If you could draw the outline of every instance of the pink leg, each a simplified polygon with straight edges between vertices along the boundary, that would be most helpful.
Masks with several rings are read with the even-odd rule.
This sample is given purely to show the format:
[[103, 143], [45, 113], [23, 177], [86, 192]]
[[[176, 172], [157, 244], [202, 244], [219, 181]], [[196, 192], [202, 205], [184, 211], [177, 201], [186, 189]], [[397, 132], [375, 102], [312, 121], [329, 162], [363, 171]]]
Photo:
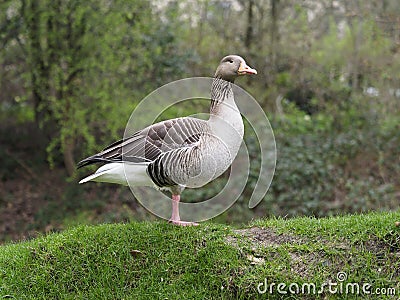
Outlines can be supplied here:
[[170, 220], [168, 221], [171, 223], [175, 225], [186, 226], [195, 226], [199, 225], [199, 224], [192, 222], [188, 222], [182, 221], [180, 220], [179, 209], [180, 196], [179, 194], [177, 195], [172, 195], [172, 215]]

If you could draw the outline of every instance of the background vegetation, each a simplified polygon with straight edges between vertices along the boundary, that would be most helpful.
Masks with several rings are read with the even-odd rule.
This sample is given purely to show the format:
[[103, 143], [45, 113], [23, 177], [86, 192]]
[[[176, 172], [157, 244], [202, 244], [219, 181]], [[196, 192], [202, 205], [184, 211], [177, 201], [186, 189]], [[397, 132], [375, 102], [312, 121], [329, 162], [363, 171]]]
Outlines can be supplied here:
[[[341, 213], [398, 209], [400, 197], [400, 18], [400, 8], [396, 0], [341, 1], [329, 0], [259, 0], [216, 1], [206, 0], [180, 1], [147, 1], [8, 0], [0, 2], [0, 202], [0, 241], [29, 236], [38, 231], [56, 230], [74, 224], [150, 219], [154, 218], [141, 208], [127, 189], [107, 184], [78, 186], [77, 181], [89, 170], [75, 171], [76, 162], [121, 137], [131, 111], [144, 96], [161, 85], [183, 77], [212, 75], [220, 58], [229, 53], [239, 53], [260, 72], [258, 76], [238, 82], [256, 98], [265, 110], [273, 126], [278, 148], [278, 162], [272, 186], [264, 201], [254, 210], [247, 209], [247, 201], [254, 179], [253, 175], [241, 199], [216, 221], [241, 223], [258, 216], [331, 215]], [[184, 197], [189, 201], [204, 199], [219, 190], [223, 183], [222, 179], [209, 187], [185, 192]], [[257, 149], [250, 131], [246, 137], [253, 158], [257, 158]], [[186, 115], [185, 110], [177, 108], [168, 115]], [[255, 165], [251, 174], [257, 174]]]

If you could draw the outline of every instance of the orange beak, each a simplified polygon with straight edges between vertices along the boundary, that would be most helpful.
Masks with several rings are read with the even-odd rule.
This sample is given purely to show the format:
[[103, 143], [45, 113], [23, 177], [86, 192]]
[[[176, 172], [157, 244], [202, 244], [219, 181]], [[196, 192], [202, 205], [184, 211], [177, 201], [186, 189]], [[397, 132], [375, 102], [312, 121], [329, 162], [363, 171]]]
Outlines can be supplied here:
[[245, 63], [242, 62], [239, 67], [238, 72], [239, 75], [252, 74], [257, 74], [257, 71], [256, 70], [251, 68]]

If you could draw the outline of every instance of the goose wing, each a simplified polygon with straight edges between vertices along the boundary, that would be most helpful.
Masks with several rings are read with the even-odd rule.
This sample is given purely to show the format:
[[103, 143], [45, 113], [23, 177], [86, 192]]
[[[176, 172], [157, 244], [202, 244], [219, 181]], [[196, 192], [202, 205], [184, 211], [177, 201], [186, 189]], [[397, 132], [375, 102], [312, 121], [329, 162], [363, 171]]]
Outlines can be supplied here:
[[207, 121], [189, 117], [184, 118], [179, 118], [163, 121], [149, 126], [135, 133], [128, 138], [117, 141], [100, 152], [83, 160], [78, 163], [78, 168], [98, 162], [120, 162], [122, 161], [140, 163], [138, 162], [151, 162], [157, 159], [162, 153], [181, 148], [187, 147], [199, 141], [201, 135], [207, 131]]

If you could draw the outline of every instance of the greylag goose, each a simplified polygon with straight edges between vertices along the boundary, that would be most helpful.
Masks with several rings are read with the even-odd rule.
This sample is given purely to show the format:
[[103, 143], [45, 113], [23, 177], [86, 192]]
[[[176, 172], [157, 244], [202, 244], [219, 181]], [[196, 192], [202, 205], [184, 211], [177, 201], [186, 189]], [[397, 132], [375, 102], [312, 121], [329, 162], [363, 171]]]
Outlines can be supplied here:
[[116, 142], [102, 151], [79, 162], [78, 168], [99, 162], [106, 163], [93, 174], [83, 179], [78, 183], [84, 183], [89, 181], [113, 183], [134, 186], [149, 186], [170, 191], [172, 195], [172, 214], [169, 222], [178, 225], [199, 225], [192, 222], [185, 222], [180, 219], [179, 210], [180, 195], [185, 187], [193, 188], [202, 186], [215, 179], [228, 169], [235, 157], [242, 142], [244, 131], [243, 120], [234, 100], [232, 85], [235, 79], [239, 76], [249, 74], [257, 74], [256, 70], [249, 67], [241, 56], [229, 55], [222, 59], [215, 73], [211, 88], [211, 96], [210, 115], [208, 120], [203, 120], [191, 117], [184, 117], [163, 121], [149, 126], [135, 133], [128, 138]]

